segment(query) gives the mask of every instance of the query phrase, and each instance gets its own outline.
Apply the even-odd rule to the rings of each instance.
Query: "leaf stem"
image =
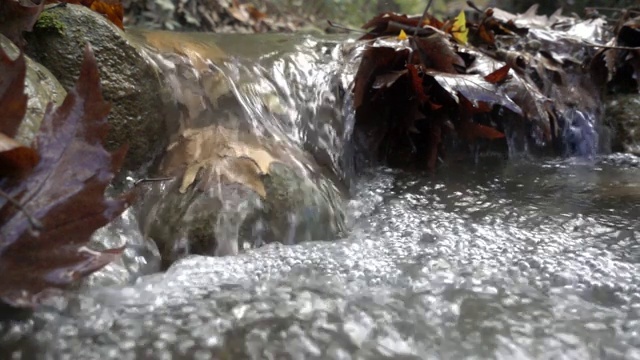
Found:
[[[591,43],[584,41],[583,40],[582,44],[589,47],[596,47],[608,49],[623,50],[639,50],[640,48],[640,47],[632,47],[616,46],[602,45]]]
[[[330,27],[331,27],[352,32],[367,34],[367,33],[368,32],[357,29],[350,28],[346,26],[335,23],[330,20],[326,20]]]
[[[175,178],[173,177],[159,177],[157,178],[146,178],[140,179],[134,182],[134,187],[136,187],[139,185],[143,183],[152,182],[156,182],[172,180]]]
[[[429,10],[432,4],[433,0],[429,0],[429,1],[416,28],[414,32],[414,36],[417,36],[418,32],[419,29],[422,28],[422,24],[423,24],[425,20]]]

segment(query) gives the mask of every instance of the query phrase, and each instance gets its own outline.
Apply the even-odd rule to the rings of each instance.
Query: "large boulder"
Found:
[[[44,116],[45,109],[49,103],[60,105],[66,96],[66,91],[50,71],[40,64],[32,60],[29,56],[25,56],[27,68],[25,82],[25,92],[28,98],[27,109],[24,119],[18,131],[17,140],[25,144],[30,144],[39,130],[40,124]],[[0,34],[0,47],[12,58],[19,56],[19,49],[8,39],[4,36]]]
[[[54,8],[44,11],[33,32],[28,35],[28,53],[52,72],[66,89],[71,89],[78,77],[85,44],[89,42],[94,50],[100,72],[103,94],[112,105],[109,121],[111,128],[107,144],[110,149],[114,149],[125,143],[130,146],[125,163],[125,169],[136,169],[150,160],[165,143],[165,109],[163,102],[165,88],[154,64],[148,61],[143,50],[127,38],[126,34],[101,15],[85,7],[67,4],[67,6]]]
[[[619,94],[614,96],[606,102],[605,120],[613,130],[612,146],[612,150],[616,152],[625,152],[634,154],[640,156],[640,94]]]

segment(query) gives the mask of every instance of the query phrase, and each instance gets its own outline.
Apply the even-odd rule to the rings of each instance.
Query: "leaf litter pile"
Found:
[[[126,148],[110,153],[103,146],[108,131],[107,116],[111,106],[103,100],[96,61],[91,49],[87,45],[79,79],[59,108],[48,106],[37,137],[30,147],[13,139],[25,114],[28,99],[24,92],[26,66],[23,54],[13,61],[0,48],[0,108],[2,112],[0,119],[0,275],[0,302],[17,307],[30,307],[36,304],[41,296],[53,289],[66,288],[79,279],[101,268],[118,256],[121,248],[102,252],[90,249],[87,245],[93,232],[108,223],[123,211],[132,197],[127,193],[115,199],[105,199],[105,190],[123,162]]]
[[[568,155],[592,155],[598,144],[598,118],[601,112],[601,98],[607,89],[624,83],[628,91],[638,91],[640,51],[638,47],[640,17],[632,11],[626,11],[613,32],[605,19],[594,16],[588,19],[563,16],[559,11],[549,17],[536,14],[537,6],[522,14],[514,15],[493,7],[482,11],[469,1],[472,10],[469,21],[463,12],[449,21],[440,21],[426,12],[421,18],[384,12],[363,25],[368,32],[359,39],[367,43],[363,50],[353,89],[356,112],[354,140],[358,149],[368,149],[372,161],[398,167],[418,169],[433,169],[448,156],[455,159],[484,152]]]

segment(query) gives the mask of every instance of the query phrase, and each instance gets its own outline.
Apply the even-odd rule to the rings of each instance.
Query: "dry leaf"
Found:
[[[242,183],[252,189],[262,197],[266,197],[266,191],[262,182],[262,176],[267,175],[272,162],[280,160],[274,155],[262,148],[248,145],[239,140],[233,131],[213,125],[206,128],[190,129],[185,130],[173,144],[169,145],[165,159],[161,167],[162,174],[182,177],[180,192],[184,192],[198,180],[204,185],[222,179],[226,181]]]

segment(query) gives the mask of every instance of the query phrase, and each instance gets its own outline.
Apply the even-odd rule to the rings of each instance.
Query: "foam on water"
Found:
[[[432,177],[378,169],[362,178],[350,207],[353,230],[349,237],[337,242],[318,242],[292,246],[270,245],[233,257],[213,258],[194,256],[178,262],[165,274],[147,276],[130,286],[98,289],[52,303],[29,321],[2,324],[2,344],[26,356],[37,351],[45,358],[198,358],[330,358],[339,359],[362,358],[640,358],[640,228],[636,220],[640,214],[640,188],[636,182],[640,169],[618,156],[591,163],[562,161],[467,167]]]

